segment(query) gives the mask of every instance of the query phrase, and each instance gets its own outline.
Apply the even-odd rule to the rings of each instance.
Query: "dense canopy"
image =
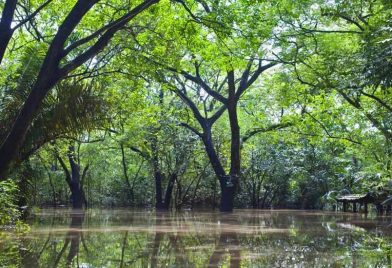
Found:
[[[339,195],[384,192],[386,197],[390,194],[392,169],[392,3],[387,0],[335,0],[267,1],[165,0],[127,1],[70,0],[64,1],[42,0],[1,0],[0,6],[0,179],[6,207],[17,213],[11,203],[20,206],[128,206],[155,207],[159,209],[209,207],[231,212],[233,208],[283,208],[323,209],[333,208]]]

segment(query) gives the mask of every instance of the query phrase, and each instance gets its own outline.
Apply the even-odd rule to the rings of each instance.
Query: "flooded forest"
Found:
[[[392,267],[392,2],[388,0],[305,0],[294,1],[206,0],[0,0],[0,267]]]

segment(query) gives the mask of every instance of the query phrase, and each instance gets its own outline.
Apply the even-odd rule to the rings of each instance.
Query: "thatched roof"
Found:
[[[390,196],[382,202],[381,205],[392,205],[392,196]]]
[[[373,200],[373,199],[369,193],[365,193],[367,194],[356,194],[344,195],[337,197],[337,201],[342,202],[372,202]]]

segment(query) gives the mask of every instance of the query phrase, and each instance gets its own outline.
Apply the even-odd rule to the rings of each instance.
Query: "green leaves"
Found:
[[[9,225],[15,224],[17,220],[18,220],[20,216],[20,212],[18,206],[16,205],[18,190],[16,183],[10,180],[0,181],[0,226]]]

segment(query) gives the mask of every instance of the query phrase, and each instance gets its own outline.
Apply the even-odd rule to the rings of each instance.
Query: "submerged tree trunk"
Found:
[[[178,174],[174,173],[169,176],[169,180],[166,189],[164,201],[164,207],[167,211],[170,207],[172,197],[172,193],[174,188],[174,185],[177,179],[177,175]]]
[[[233,212],[235,194],[236,192],[236,187],[234,183],[228,179],[226,179],[224,184],[222,185],[221,186],[221,192],[220,207],[220,211],[223,212]]]
[[[76,213],[72,212],[70,217],[72,217],[70,226],[65,238],[64,244],[57,256],[54,262],[53,267],[58,267],[58,266],[66,251],[69,244],[70,246],[69,251],[66,257],[66,267],[71,267],[74,260],[77,255],[78,255],[81,238],[81,230],[83,225],[84,219],[84,213]]]
[[[125,181],[127,185],[127,192],[128,202],[132,203],[133,201],[133,188],[131,185],[127,169],[127,166],[126,161],[124,148],[123,144],[120,144],[121,151],[122,155],[122,164]]]
[[[238,175],[236,174],[238,169],[237,164],[232,167],[231,172],[232,170],[235,174],[226,175],[225,171],[219,159],[212,140],[211,130],[207,125],[204,130],[203,140],[207,154],[216,176],[219,179],[221,192],[220,205],[220,212],[232,212],[234,205],[234,199],[238,182]]]
[[[75,151],[73,146],[70,146],[69,149],[69,156],[68,154],[69,161],[71,168],[71,182],[70,187],[72,195],[71,198],[72,198],[72,202],[73,208],[79,208],[77,209],[83,208],[84,198],[83,199],[84,196],[83,191],[81,187],[80,168],[79,164],[76,163],[75,158],[74,160],[75,154],[74,156]]]
[[[233,212],[234,200],[238,184],[241,165],[240,158],[240,130],[238,122],[237,109],[237,105],[238,99],[235,93],[235,86],[234,75],[233,71],[228,73],[229,97],[227,103],[227,109],[229,116],[231,135],[230,170],[228,176],[226,173],[215,149],[212,139],[211,126],[208,120],[200,122],[204,132],[202,136],[203,141],[208,156],[216,176],[219,179],[221,191],[220,208],[220,212]]]
[[[165,193],[164,198],[162,198],[163,194],[162,187],[162,182],[164,175],[160,172],[156,172],[155,174],[156,190],[156,209],[159,210],[169,210],[172,198],[172,194],[177,176],[178,175],[174,173],[169,176],[169,180],[167,184]]]
[[[153,137],[151,143],[152,155],[151,160],[154,174],[155,184],[155,201],[156,199],[155,208],[158,210],[164,210],[165,208],[162,197],[162,183],[164,175],[163,175],[159,165],[158,148],[158,142],[156,137]]]
[[[231,134],[230,169],[230,175],[226,178],[224,186],[222,189],[221,205],[220,210],[223,212],[232,212],[234,205],[234,200],[238,185],[241,167],[240,137],[240,129],[238,121],[237,110],[237,105],[238,99],[236,95],[235,80],[234,75],[234,71],[228,71],[228,97],[227,108],[229,119]]]
[[[162,198],[162,175],[160,171],[156,171],[155,173],[154,171],[155,182],[156,198],[156,202],[155,206],[157,210],[161,210],[165,209],[165,207]]]
[[[75,258],[78,254],[81,240],[81,236],[82,234],[80,230],[82,227],[84,219],[84,214],[75,214],[77,215],[72,215],[72,219],[70,227],[70,231],[67,234],[67,238],[65,238],[70,240],[70,247],[69,252],[66,259],[66,263],[67,267],[71,267],[72,264]]]
[[[82,209],[84,204],[87,208],[87,203],[83,189],[82,180],[80,172],[80,168],[79,164],[75,160],[75,150],[73,146],[70,146],[68,156],[69,162],[71,169],[71,173],[68,169],[61,157],[57,155],[57,159],[58,159],[65,173],[67,183],[71,192],[71,199],[72,207],[76,209]],[[84,169],[82,177],[84,177],[86,174],[88,168],[88,164]]]
[[[158,142],[157,137],[153,136],[151,142],[152,156],[150,159],[153,168],[155,181],[156,199],[155,209],[160,210],[169,210],[172,197],[172,194],[175,182],[177,178],[177,174],[173,173],[168,176],[168,180],[165,193],[163,193],[163,181],[165,178],[165,174],[162,172],[159,161],[159,155]],[[161,90],[160,97],[160,104],[163,105],[163,93]]]

